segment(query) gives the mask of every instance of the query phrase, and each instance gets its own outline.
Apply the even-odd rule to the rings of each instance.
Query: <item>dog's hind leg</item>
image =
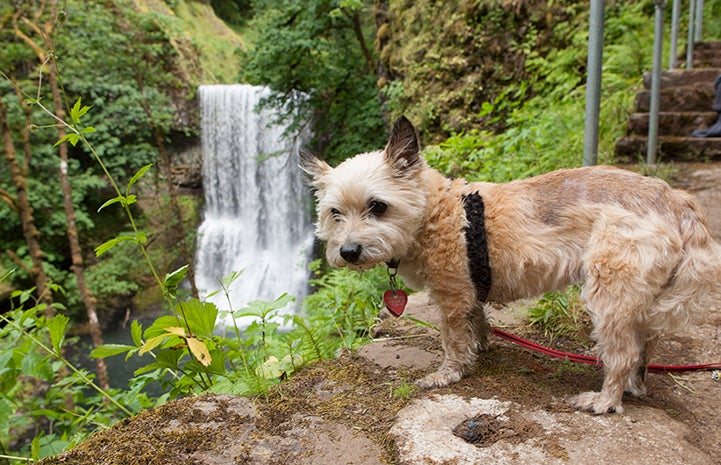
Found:
[[[583,393],[572,401],[577,408],[600,414],[612,412],[622,413],[622,397],[625,388],[637,396],[643,393],[643,377],[638,374],[643,370],[653,347],[656,330],[648,325],[657,298],[670,281],[682,255],[680,237],[659,217],[634,218],[621,212],[605,211],[589,241],[590,246],[584,258],[585,282],[582,295],[586,302],[593,324],[592,338],[596,340],[605,369],[605,377],[601,391]]]
[[[639,358],[630,373],[625,388],[623,392],[635,397],[639,397],[646,394],[645,381],[648,365],[658,340],[658,336],[653,336],[651,337],[646,337],[641,346],[642,348]]]
[[[627,381],[632,374],[641,364],[642,343],[639,332],[635,331],[632,319],[628,317],[630,312],[626,309],[619,308],[616,314],[609,313],[604,314],[594,332],[600,350],[605,372],[603,386],[600,392],[589,392],[583,393],[574,398],[572,402],[577,408],[599,414],[615,412],[622,413],[622,397]]]

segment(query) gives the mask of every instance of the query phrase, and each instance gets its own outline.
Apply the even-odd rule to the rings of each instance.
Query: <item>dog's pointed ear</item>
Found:
[[[420,147],[416,131],[412,124],[405,116],[401,116],[395,123],[387,145],[385,149],[385,153],[388,160],[394,167],[397,171],[402,172],[420,165]]]
[[[322,184],[322,180],[326,174],[330,172],[332,168],[325,162],[309,152],[301,149],[299,152],[300,166],[301,170],[307,175],[308,181],[313,187],[320,188]]]

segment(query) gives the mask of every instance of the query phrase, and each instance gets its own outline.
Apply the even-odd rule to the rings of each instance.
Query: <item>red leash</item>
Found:
[[[564,359],[577,363],[581,363],[599,366],[603,366],[603,362],[596,357],[570,353],[552,349],[524,339],[502,330],[496,327],[492,327],[490,332],[501,338],[512,342],[529,349],[557,358]],[[664,365],[648,364],[647,371],[655,373],[678,372],[721,369],[721,362],[719,363],[692,365]]]

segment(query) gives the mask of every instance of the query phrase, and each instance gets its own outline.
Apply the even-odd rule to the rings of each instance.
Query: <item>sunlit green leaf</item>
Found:
[[[196,299],[191,299],[185,302],[182,302],[183,312],[185,316],[187,324],[193,334],[206,337],[211,337],[214,331],[218,313],[218,309],[213,303],[207,302],[202,302]]]
[[[79,97],[72,108],[71,107],[70,114],[71,119],[75,124],[79,123],[80,119],[90,110],[91,106],[82,106],[81,99]]]
[[[163,288],[168,295],[175,297],[176,295],[178,285],[182,282],[186,275],[188,270],[188,266],[187,264],[171,273],[167,274],[163,282]]]
[[[70,134],[67,134],[58,140],[53,146],[53,148],[54,148],[62,144],[62,143],[66,142],[70,140]]]
[[[165,328],[175,326],[181,324],[178,318],[174,316],[168,315],[163,315],[165,316],[158,317],[149,327],[144,330],[143,336],[146,340],[156,336],[162,334],[166,333]]]
[[[131,324],[130,330],[132,339],[136,346],[138,347],[142,345],[142,324],[137,321],[138,320],[133,320]]]
[[[126,188],[126,194],[128,194],[133,185],[153,166],[152,164],[148,164],[139,169],[135,174],[130,180]]]
[[[95,348],[91,351],[90,355],[95,358],[104,358],[128,352],[128,351],[137,349],[137,347],[128,345],[120,344],[104,344],[100,346]]]
[[[47,325],[53,347],[58,354],[60,350],[65,337],[65,329],[69,321],[68,317],[62,314],[58,314],[48,320]]]
[[[95,253],[98,257],[102,255],[114,247],[118,244],[122,242],[129,241],[134,241],[136,236],[124,234],[116,237],[107,241],[99,246],[95,248]]]
[[[16,270],[17,269],[13,268],[7,271],[0,276],[0,282],[2,282],[9,278]]]
[[[284,307],[296,299],[292,296],[285,293],[271,302],[257,300],[249,302],[246,307],[239,310],[232,315],[236,318],[245,317],[255,317],[265,319],[272,313]]]
[[[97,211],[99,212],[105,208],[116,203],[122,203],[123,197],[119,196],[114,198],[110,199],[100,206]]]
[[[139,351],[139,355],[142,355],[146,353],[151,351],[160,345],[170,336],[173,334],[167,333],[162,334],[149,339],[140,347]]]

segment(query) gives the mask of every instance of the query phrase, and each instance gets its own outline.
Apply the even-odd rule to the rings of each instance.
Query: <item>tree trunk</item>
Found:
[[[38,239],[39,233],[34,222],[33,209],[27,194],[27,174],[18,160],[7,117],[7,108],[0,97],[0,127],[5,155],[10,171],[12,182],[16,192],[11,207],[15,208],[20,218],[23,234],[31,261],[31,267],[23,266],[35,283],[38,301],[46,306],[44,313],[47,318],[52,318],[57,311],[54,307],[51,293],[48,287],[49,279],[43,267],[43,253]],[[12,256],[14,255],[11,251],[7,252]]]
[[[375,72],[375,61],[369,48],[366,43],[365,39],[363,35],[361,21],[360,16],[357,12],[351,13],[346,13],[350,18],[352,24],[352,28],[362,50],[364,57],[366,61],[367,70],[370,74]]]
[[[88,318],[90,333],[95,348],[103,344],[102,334],[97,315],[96,300],[93,294],[87,285],[84,272],[85,268],[76,223],[76,216],[72,196],[72,188],[68,175],[68,150],[67,143],[61,143],[59,147],[60,164],[59,174],[67,224],[66,231],[70,248],[72,264],[71,268],[76,278],[79,291],[85,307]],[[16,36],[23,41],[34,51],[42,66],[47,63],[47,77],[51,90],[56,117],[60,120],[64,120],[65,112],[59,85],[54,55],[48,60],[46,50],[54,51],[54,47],[51,39],[57,15],[57,1],[51,1],[48,19],[41,27],[39,23],[39,17],[30,18],[22,17],[22,22],[41,38],[45,47],[22,31],[18,24],[19,17],[14,17],[14,28]],[[109,389],[109,379],[105,359],[97,358],[96,363],[98,385],[105,390]],[[63,139],[67,133],[64,125],[58,124],[58,138]]]
[[[97,315],[96,299],[86,282],[85,275],[85,267],[77,228],[75,211],[72,196],[72,187],[68,174],[68,147],[66,142],[59,145],[60,166],[59,173],[64,203],[64,208],[67,222],[66,229],[71,255],[72,264],[71,268],[76,278],[80,294],[86,310],[93,346],[97,348],[103,344],[102,332]],[[56,115],[59,119],[64,120],[65,112],[57,76],[57,70],[54,57],[48,61],[48,81],[51,89]],[[96,365],[98,385],[105,390],[109,390],[109,379],[106,362],[103,358],[96,358]],[[48,50],[54,49],[47,29],[51,29],[55,19],[56,5],[53,1],[51,18],[46,26],[46,33],[42,36]],[[62,140],[67,134],[64,125],[58,125],[58,138]],[[42,60],[45,58],[40,56],[38,58]]]
[[[388,59],[388,50],[390,50],[390,28],[388,16],[388,0],[375,0],[374,5],[376,29],[375,47],[379,57],[376,72],[379,91],[390,84],[392,77],[388,68],[388,64],[383,60]],[[386,93],[381,91],[379,95],[384,123],[386,130],[390,132],[392,124],[389,119],[388,102],[389,99]]]

